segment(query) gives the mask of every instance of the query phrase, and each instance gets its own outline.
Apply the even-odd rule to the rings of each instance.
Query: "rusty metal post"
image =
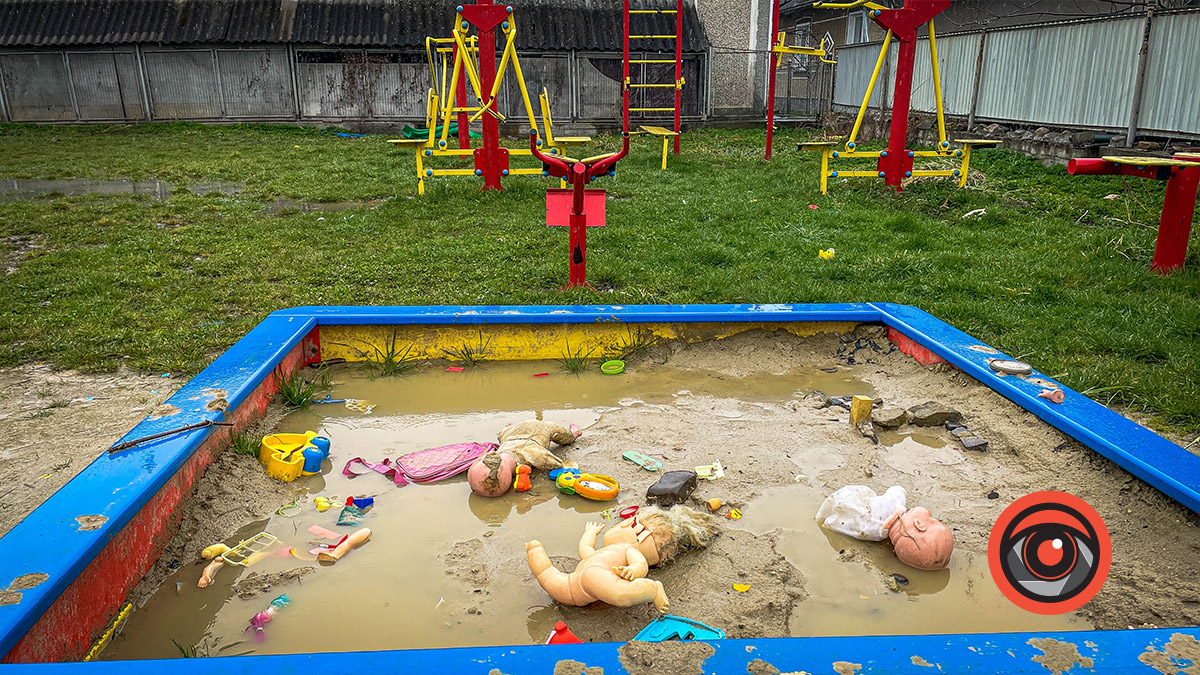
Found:
[[[1134,146],[1143,95],[1149,50],[1149,46],[1154,9],[1152,4],[1147,7],[1143,33],[1143,39],[1139,50],[1137,68],[1130,117],[1127,132],[1125,147],[1130,148]]]
[[[978,105],[982,71],[984,59],[987,29],[985,27],[980,34],[979,45],[976,64],[975,68],[972,93],[967,125],[967,130],[974,130],[976,123],[976,114]]]

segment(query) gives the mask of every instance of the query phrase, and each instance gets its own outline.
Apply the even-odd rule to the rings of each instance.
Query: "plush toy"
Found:
[[[562,467],[564,462],[549,450],[552,442],[561,445],[571,445],[583,433],[577,425],[572,424],[569,429],[553,423],[536,420],[528,420],[515,425],[508,425],[498,433],[500,444],[498,452],[511,454],[519,464],[525,464],[546,471]]]
[[[541,587],[557,601],[572,606],[584,606],[597,601],[623,608],[652,601],[658,611],[665,614],[669,609],[669,601],[661,582],[647,578],[649,567],[667,562],[679,552],[708,546],[720,532],[716,519],[710,515],[679,505],[666,509],[644,506],[637,516],[623,521],[604,534],[604,547],[596,549],[596,538],[604,526],[599,523],[588,523],[579,544],[580,562],[572,573],[565,574],[554,567],[541,543],[535,540],[526,544],[529,567]]]
[[[817,513],[817,518],[826,528],[863,541],[891,540],[895,554],[900,561],[914,568],[924,570],[939,570],[948,566],[954,545],[953,534],[947,526],[934,518],[926,507],[906,508],[906,491],[901,486],[892,486],[882,495],[878,495],[869,487],[858,485],[844,486],[826,498]]]
[[[467,473],[468,482],[473,492],[486,497],[498,497],[506,493],[510,488],[513,482],[517,461],[511,454],[492,451],[485,454],[473,463]]]

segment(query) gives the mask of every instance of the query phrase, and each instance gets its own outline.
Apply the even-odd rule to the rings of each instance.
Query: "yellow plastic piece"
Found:
[[[201,553],[201,557],[204,559],[211,559],[222,555],[232,549],[223,543],[218,543],[206,547]]]
[[[855,426],[862,421],[870,418],[874,403],[872,398],[866,396],[856,395],[852,397],[850,413],[850,425]]]
[[[745,592],[749,590],[753,586],[750,584],[732,584],[733,590],[740,592]]]
[[[250,566],[268,554],[270,548],[278,543],[278,539],[269,533],[261,532],[248,539],[241,541],[238,545],[221,555],[221,559],[231,565]]]
[[[831,248],[826,250],[819,250],[818,253],[819,258],[824,260],[831,259],[835,257],[835,248]]]
[[[264,437],[261,443],[259,457],[260,462],[266,465],[268,476],[290,483],[303,474],[304,456],[302,450],[311,444],[311,440],[318,435],[315,431],[307,431],[302,434],[292,433],[275,434]]]
[[[709,480],[713,480],[724,477],[724,470],[719,460],[710,465],[693,467],[699,478]]]
[[[565,472],[557,476],[556,485],[560,491],[581,496],[591,500],[604,501],[615,499],[619,491],[619,484],[612,476],[585,473],[577,475]]]

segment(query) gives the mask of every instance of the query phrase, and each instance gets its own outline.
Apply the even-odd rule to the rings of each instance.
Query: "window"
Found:
[[[848,14],[847,23],[846,43],[851,44],[865,42],[869,41],[869,31],[870,21],[866,9],[862,9],[857,12],[853,11]]]

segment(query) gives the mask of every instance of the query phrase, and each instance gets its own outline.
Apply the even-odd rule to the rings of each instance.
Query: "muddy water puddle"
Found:
[[[208,589],[195,587],[203,566],[190,560],[136,613],[102,656],[106,659],[166,658],[180,655],[172,641],[211,655],[288,653],[542,643],[562,613],[526,572],[523,542],[539,538],[552,553],[573,553],[586,522],[603,519],[603,510],[641,502],[637,491],[624,492],[618,502],[595,502],[559,494],[543,475],[536,475],[533,490],[489,500],[472,494],[462,476],[431,485],[396,487],[384,475],[343,476],[340,469],[354,456],[376,461],[431,447],[466,441],[492,441],[505,424],[535,417],[587,427],[613,411],[641,403],[687,405],[700,396],[779,404],[818,389],[832,396],[875,393],[851,367],[830,373],[814,369],[737,377],[664,365],[635,368],[619,376],[564,373],[556,362],[504,362],[449,373],[443,367],[421,366],[405,376],[373,378],[362,368],[335,369],[331,397],[364,400],[374,405],[368,415],[333,402],[288,413],[276,430],[284,432],[316,431],[332,439],[331,457],[318,475],[298,479],[308,493],[298,509],[245,525],[227,544],[265,530],[280,539],[280,548],[248,569],[226,566]],[[825,489],[805,483],[770,489],[749,504],[736,528],[759,532],[782,530],[778,550],[802,572],[810,595],[792,614],[793,635],[856,634],[1083,627],[1064,619],[1037,617],[1009,607],[987,575],[986,561],[956,554],[951,571],[935,574],[915,572],[894,561],[886,544],[865,545],[821,532],[813,518]],[[318,513],[311,500],[320,494],[343,502],[349,495],[376,499],[360,525],[372,528],[373,538],[335,563],[316,562],[308,551],[320,538],[309,532],[312,525],[346,535],[356,528],[336,525],[339,507]],[[248,598],[235,585],[251,576],[282,573],[306,567],[314,571]],[[292,600],[265,628],[266,640],[258,643],[245,630],[250,618],[283,592]],[[839,463],[838,457],[817,454],[798,464],[811,474]],[[892,450],[933,450],[916,434],[890,440]],[[898,591],[890,591],[876,568],[904,574],[908,583]],[[870,559],[841,560],[838,550],[860,547]],[[730,405],[727,418],[739,417],[739,406]],[[237,508],[238,495],[229,495],[229,508]]]

